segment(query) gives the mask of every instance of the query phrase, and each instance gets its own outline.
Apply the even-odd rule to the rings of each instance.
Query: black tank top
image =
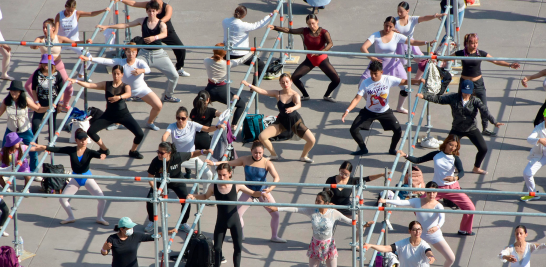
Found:
[[[166,6],[169,5],[164,2],[163,3],[163,4],[163,5],[160,13],[157,14],[157,18],[161,20],[165,17],[166,13]],[[166,24],[168,32],[173,32],[175,31],[173,26],[171,22],[172,18],[170,20],[166,22],[164,21],[162,21]]]
[[[143,22],[142,25],[142,37],[144,38],[157,35],[161,33],[160,26],[160,22],[158,22],[155,28],[151,29],[149,29],[147,25],[148,19],[148,17],[146,17]],[[146,45],[161,45],[161,43],[160,39],[158,39]],[[156,49],[147,49],[150,50],[158,50]]]
[[[280,112],[278,116],[288,116],[292,114],[296,114],[298,112],[296,111],[295,111],[289,114],[286,113],[286,109],[290,108],[295,106],[295,104],[291,99],[291,102],[286,104],[281,101],[280,98],[280,90],[279,93],[279,99],[277,103],[277,107],[279,111]]]
[[[126,85],[125,83],[121,83],[118,87],[114,87],[112,81],[107,81],[106,84],[105,94],[105,98],[107,101],[106,111],[104,112],[112,112],[118,114],[122,114],[129,113],[126,103],[124,98],[113,103],[108,102],[108,97],[118,96],[122,95],[124,93],[124,89]]]
[[[230,218],[237,218],[239,221],[239,216],[237,210],[237,205],[217,205],[217,222],[229,223]],[[226,194],[222,194],[218,189],[216,183],[214,186],[214,196],[217,201],[237,201],[237,197],[236,186],[234,183],[230,191],[230,192]]]

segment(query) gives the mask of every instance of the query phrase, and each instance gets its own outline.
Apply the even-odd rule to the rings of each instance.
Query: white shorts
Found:
[[[149,94],[149,93],[153,93],[153,92],[150,88],[146,86],[147,87],[137,88],[132,88],[131,92],[131,96],[133,97],[137,97],[141,98]]]
[[[441,229],[438,229],[437,231],[432,234],[430,234],[427,232],[422,234],[421,237],[424,240],[431,245],[432,245],[445,240],[442,233]]]

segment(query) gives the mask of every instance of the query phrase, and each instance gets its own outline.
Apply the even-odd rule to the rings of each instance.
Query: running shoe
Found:
[[[538,200],[542,197],[538,196],[524,196],[520,198],[520,201],[525,202],[536,200]],[[536,191],[536,193],[539,193],[539,191]]]
[[[184,232],[189,233],[189,232],[191,228],[187,223],[183,223],[185,224],[181,224],[179,228],[179,230]]]
[[[485,129],[482,131],[482,135],[486,136],[490,136],[493,137],[497,136],[497,133],[489,131],[490,130]]]
[[[107,156],[110,155],[110,150],[108,149],[104,150],[100,149],[97,151],[102,154],[106,154]]]
[[[8,233],[4,231],[4,233],[2,234],[4,237],[8,237],[10,235]]]
[[[331,97],[329,96],[325,96],[324,95],[323,100],[334,103],[337,103],[337,101]]]
[[[43,181],[43,177],[39,176],[36,176],[34,180],[34,181],[38,182],[42,182]]]
[[[221,258],[221,263],[227,263],[227,261],[225,257],[223,255]]]
[[[302,101],[307,101],[311,99],[310,96],[301,96],[300,99]]]
[[[313,160],[308,157],[302,157],[301,156],[300,161],[308,163],[312,163],[315,161]]]
[[[135,158],[138,159],[143,159],[144,157],[141,153],[136,150],[134,151],[129,151],[129,157]]]
[[[144,228],[145,232],[152,232],[154,229],[154,222],[148,222],[148,223],[145,228],[145,230]]]
[[[362,149],[361,149],[357,151],[350,153],[350,155],[354,155],[356,156],[368,154],[368,149],[366,148]]]
[[[473,236],[475,235],[475,232],[471,232],[463,231],[459,230],[458,233],[458,235]]]
[[[147,124],[147,127],[155,131],[159,131],[161,129],[158,127],[154,125],[156,124],[152,123],[151,124]]]
[[[181,100],[177,98],[172,96],[170,97],[164,96],[163,98],[163,102],[168,102],[177,103],[181,102]]]
[[[270,161],[274,161],[279,159],[281,158],[277,155],[278,156],[270,156],[269,159]]]
[[[185,72],[183,68],[182,68],[177,71],[177,72],[179,76],[185,77],[189,77],[191,75],[187,72]]]
[[[119,125],[115,123],[114,123],[110,125],[105,129],[109,131],[116,130],[119,128]]]

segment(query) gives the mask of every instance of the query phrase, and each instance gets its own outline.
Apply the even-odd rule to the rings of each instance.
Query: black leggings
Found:
[[[314,67],[310,60],[307,57],[297,68],[294,72],[292,76],[292,80],[295,85],[302,93],[304,97],[309,97],[309,95],[305,88],[303,83],[300,79],[305,75],[311,71]],[[324,59],[318,67],[322,70],[331,81],[324,95],[326,97],[330,96],[331,93],[337,88],[340,83],[340,78],[334,67],[333,67],[329,61],[329,58]]]
[[[6,221],[8,217],[10,212],[8,207],[5,202],[6,201],[0,200],[0,210],[2,213],[0,216],[0,227],[2,227]]]
[[[209,133],[205,132],[196,132],[195,137],[194,145],[196,150],[207,149],[211,148],[210,147],[211,141],[211,137]]]
[[[476,129],[466,132],[460,132],[452,129],[449,133],[450,134],[456,135],[460,138],[464,137],[465,136],[469,138],[471,142],[475,145],[478,150],[478,152],[476,155],[474,167],[480,168],[481,165],[485,157],[488,150],[486,143],[481,133],[478,129]]]
[[[142,129],[129,112],[124,115],[119,116],[119,115],[112,112],[108,113],[108,109],[104,114],[99,117],[90,127],[87,133],[94,142],[98,142],[100,140],[100,136],[96,133],[106,128],[110,125],[114,123],[118,123],[124,126],[134,134],[135,136],[133,143],[136,144],[140,144],[144,136]]]
[[[258,79],[259,77],[263,71],[265,64],[263,61],[258,58],[257,60],[258,68]],[[253,56],[251,56],[244,62],[242,63],[248,66],[250,66],[251,62],[252,62]],[[244,57],[244,55],[239,56],[231,55],[230,58],[230,60],[238,59],[239,58]],[[257,81],[256,77],[257,76],[253,75],[253,80],[252,84],[255,85],[256,85]],[[255,72],[250,72],[253,73]]]
[[[37,136],[40,134],[38,133],[37,132],[39,127],[46,113],[42,113],[34,112],[34,114],[32,118],[32,131],[36,137]],[[55,132],[57,128],[56,118],[57,116],[57,111],[56,111],[52,113],[53,119],[53,123],[54,127],[53,132]],[[48,127],[49,130],[49,123],[45,123]],[[50,140],[52,137],[50,134],[49,136]],[[38,143],[38,138],[36,139],[36,143]]]
[[[534,125],[536,128],[536,126],[544,121],[544,116],[543,114],[546,109],[546,100],[543,105],[540,108],[538,112],[534,121]]]
[[[184,49],[173,49],[173,53],[175,54],[177,61],[175,65],[176,69],[178,70],[184,67],[184,63],[186,55],[186,50]],[[164,44],[169,45],[183,45],[183,44],[174,30],[173,32],[168,32],[168,36],[165,38],[161,40]]]
[[[233,262],[235,267],[240,267],[241,260],[242,242],[242,237],[243,233],[241,225],[238,216],[232,216],[233,220],[230,219],[228,222],[217,222],[214,231],[214,236],[215,262],[215,267],[220,267],[221,263],[223,241],[224,241],[227,230],[229,229],[233,240],[234,251],[233,256]]]
[[[361,130],[369,130],[371,125],[374,120],[379,120],[382,126],[385,131],[392,130],[393,134],[389,150],[396,150],[396,147],[402,136],[402,131],[401,127],[393,113],[394,112],[390,109],[383,113],[375,113],[363,108],[359,113],[357,117],[353,122],[350,131],[352,137],[362,150],[367,149],[362,136],[360,133]]]
[[[186,199],[186,198],[188,194],[188,190],[185,184],[183,183],[169,183],[168,185],[167,183],[167,188],[173,190],[179,199]],[[153,203],[147,202],[146,204],[146,208],[148,216],[149,221],[154,222]],[[188,207],[187,211],[183,218],[182,223],[186,223],[188,220],[190,215],[191,209],[191,203]],[[154,189],[150,188],[147,198],[152,198],[153,196],[153,190]],[[156,184],[157,188],[159,188],[160,184],[158,181]],[[184,205],[185,204],[180,204],[182,205],[181,210],[182,212]]]
[[[222,85],[219,86],[211,83],[208,83],[205,89],[210,95],[210,102],[219,102],[227,105],[226,99],[227,101],[227,94],[228,84]],[[238,122],[244,111],[244,109],[247,103],[241,97],[237,102],[235,106],[235,111],[233,114],[232,125],[236,125]],[[230,100],[232,99],[234,94],[230,92]]]

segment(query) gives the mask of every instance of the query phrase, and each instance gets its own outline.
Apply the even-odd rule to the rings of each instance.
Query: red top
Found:
[[[317,37],[311,36],[311,30],[308,28],[304,28],[303,37],[303,42],[306,50],[322,50],[325,46],[327,42],[326,36],[325,35],[327,31],[327,30],[321,28],[319,35]]]

